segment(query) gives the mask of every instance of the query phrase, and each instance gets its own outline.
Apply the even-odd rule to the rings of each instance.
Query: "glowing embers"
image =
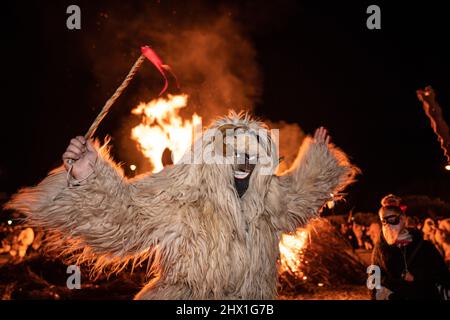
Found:
[[[280,263],[281,272],[287,271],[293,274],[297,277],[306,280],[306,276],[302,272],[301,268],[303,264],[304,251],[307,244],[309,234],[307,230],[302,228],[298,228],[295,232],[288,234],[282,234],[281,240],[279,244],[280,252]]]

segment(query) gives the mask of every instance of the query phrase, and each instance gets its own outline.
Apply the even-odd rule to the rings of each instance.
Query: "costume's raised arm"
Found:
[[[283,202],[286,214],[280,216],[277,222],[278,227],[283,231],[292,231],[306,223],[311,218],[318,216],[319,210],[326,202],[333,199],[332,195],[339,197],[339,192],[343,190],[347,185],[353,182],[355,177],[359,170],[350,163],[346,155],[339,149],[328,142],[325,131],[325,138],[316,139],[317,135],[313,138],[307,137],[302,144],[297,157],[293,165],[284,175],[280,177],[282,204]]]
[[[169,196],[163,191],[176,184],[171,178],[170,170],[161,172],[155,176],[151,175],[128,180],[110,158],[107,150],[100,148],[97,159],[93,167],[94,171],[87,180],[74,185],[68,185],[66,170],[62,167],[55,169],[37,186],[21,189],[4,207],[22,212],[26,215],[31,224],[45,227],[51,231],[56,231],[59,238],[54,239],[48,244],[53,247],[65,245],[66,253],[71,253],[80,260],[94,260],[100,267],[119,260],[125,261],[132,258],[146,256],[154,244],[169,241],[175,237],[177,225],[175,216],[177,211],[169,208],[175,201],[167,201]]]

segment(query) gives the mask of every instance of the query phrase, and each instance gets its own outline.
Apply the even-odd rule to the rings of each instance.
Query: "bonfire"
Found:
[[[279,265],[280,285],[280,293],[285,294],[293,294],[306,291],[310,292],[324,287],[331,288],[336,285],[349,284],[355,284],[360,285],[365,283],[365,268],[353,254],[350,247],[345,240],[341,238],[335,228],[325,219],[318,219],[303,228],[298,228],[295,232],[288,234],[282,234],[279,245],[280,253]],[[168,95],[168,98],[159,98],[146,103],[141,103],[132,110],[133,114],[141,117],[141,123],[132,129],[131,136],[136,143],[137,147],[150,162],[154,173],[163,169],[166,157],[165,153],[169,150],[172,157],[172,163],[177,162],[193,141],[202,123],[202,117],[193,112],[191,119],[183,119],[180,114],[181,109],[188,107],[188,97],[185,93],[178,95]],[[291,148],[284,144],[279,153],[289,159],[294,159],[298,147]],[[335,273],[339,265],[339,274]]]
[[[343,239],[339,238],[333,226],[325,219],[318,219],[307,226],[298,229],[293,233],[281,235],[279,246],[280,251],[279,266],[280,285],[279,289],[280,295],[294,295],[301,292],[310,292],[322,288],[331,288],[335,285],[345,283],[359,284],[364,283],[364,268],[348,251],[348,247]],[[65,270],[57,257],[45,255],[38,246],[30,246],[26,254],[22,254],[19,261],[11,254],[4,252],[6,259],[1,267],[3,274],[14,274],[12,280],[0,284],[1,293],[4,299],[15,298],[44,298],[48,299],[71,298],[87,298],[91,293],[94,298],[131,298],[131,294],[145,283],[144,270],[136,269],[132,275],[130,267],[121,273],[110,278],[101,277],[95,281],[83,280],[83,293],[78,294],[77,290],[68,290],[65,285],[66,274],[57,271],[40,273],[37,270]],[[176,163],[195,139],[201,130],[203,117],[193,112],[190,117],[181,117],[180,110],[188,108],[189,98],[187,94],[169,95],[141,103],[132,109],[132,115],[140,118],[140,123],[129,131],[130,136],[136,144],[136,148],[151,163],[153,173],[163,169],[165,165]],[[294,159],[297,148],[290,143],[285,145],[281,152],[289,162]],[[112,297],[103,296],[112,291],[117,292],[117,296]],[[292,127],[282,124],[286,130],[298,129],[296,126]],[[139,170],[135,165],[129,165],[132,171]],[[284,169],[291,164],[284,162]],[[22,270],[18,273],[16,269],[18,265]],[[16,226],[18,230],[27,226]],[[339,275],[335,272],[339,265]],[[291,151],[287,148],[290,144]],[[114,286],[122,288],[118,290]],[[292,131],[294,136],[297,132]]]

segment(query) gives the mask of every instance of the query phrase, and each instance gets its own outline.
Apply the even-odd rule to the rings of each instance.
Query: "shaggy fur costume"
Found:
[[[121,169],[111,160],[107,148],[98,148],[99,156],[94,166],[94,174],[78,186],[68,185],[64,167],[54,169],[38,186],[21,189],[5,207],[25,213],[33,224],[59,233],[50,245],[61,250],[78,263],[91,262],[95,271],[120,271],[130,261],[134,265],[149,262],[148,271],[154,277],[137,295],[135,299],[274,299],[276,295],[278,245],[280,233],[293,231],[317,215],[319,210],[330,197],[330,193],[337,194],[353,181],[358,169],[351,165],[344,153],[332,145],[316,143],[310,138],[306,138],[291,169],[279,176],[258,174],[261,167],[257,164],[250,178],[249,186],[243,197],[239,197],[235,188],[232,166],[225,164],[179,164],[166,168],[159,173],[140,176],[133,179],[125,178]],[[263,123],[255,121],[248,116],[232,114],[218,120],[209,128],[219,129],[224,126],[252,129],[266,128]]]

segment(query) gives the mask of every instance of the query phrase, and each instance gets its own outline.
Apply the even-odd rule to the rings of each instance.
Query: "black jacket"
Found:
[[[441,299],[437,287],[438,284],[450,289],[450,273],[442,257],[432,243],[423,239],[422,232],[415,230],[409,230],[414,240],[408,245],[400,249],[396,246],[387,244],[382,234],[379,243],[374,249],[372,256],[372,264],[379,266],[381,270],[381,285],[387,288],[393,292],[388,299],[393,300],[430,299]],[[414,281],[407,281],[403,280],[402,275],[405,271],[405,259],[408,271],[414,276]]]

